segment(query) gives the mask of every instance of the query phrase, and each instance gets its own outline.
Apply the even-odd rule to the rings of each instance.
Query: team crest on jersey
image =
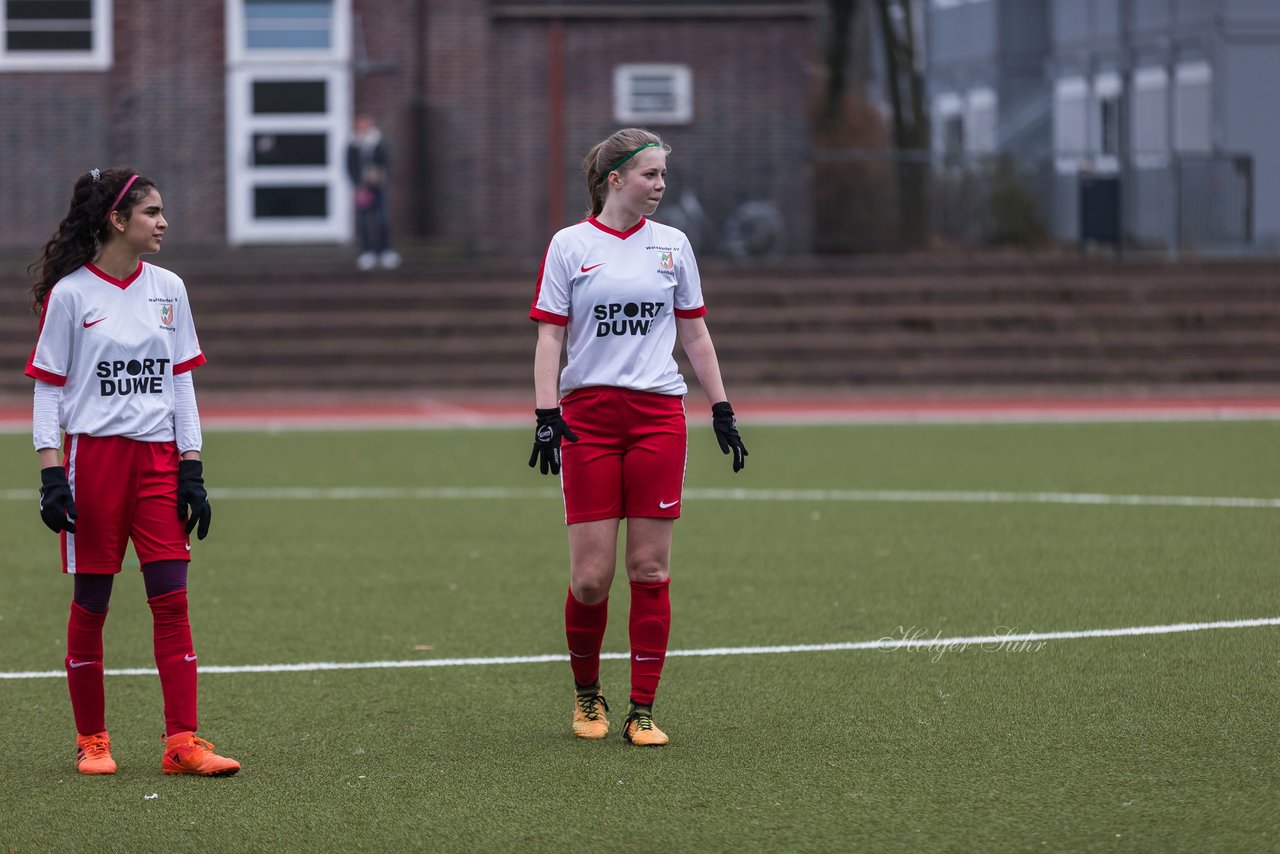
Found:
[[[660,254],[659,268],[662,270],[672,270],[674,266],[673,252],[665,251]]]
[[[174,317],[174,305],[171,303],[165,303],[160,305],[160,320],[161,324],[167,326],[172,325]]]

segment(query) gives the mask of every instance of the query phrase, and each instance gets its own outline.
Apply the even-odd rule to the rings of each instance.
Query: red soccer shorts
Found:
[[[573,391],[561,401],[562,417],[580,441],[563,441],[561,480],[568,524],[615,518],[679,518],[687,456],[687,431],[683,398],[608,386],[592,386]]]
[[[100,437],[78,435],[66,437],[65,464],[78,515],[75,534],[61,533],[64,573],[119,574],[130,538],[141,564],[164,560],[190,560],[190,543],[177,513],[177,465],[179,456],[175,442],[142,442],[118,436]]]

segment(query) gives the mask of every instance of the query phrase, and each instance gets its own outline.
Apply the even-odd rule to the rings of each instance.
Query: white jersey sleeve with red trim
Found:
[[[184,373],[206,362],[200,347],[184,283],[179,277],[173,276],[181,295],[181,310],[174,312],[173,323],[175,330],[173,347],[175,363],[173,372],[175,375]]]
[[[66,433],[99,436],[123,436],[144,441],[172,441],[174,437],[174,377],[205,362],[196,334],[185,287],[178,275],[142,262],[128,279],[117,280],[89,263],[58,282],[47,296],[38,339],[27,366],[26,375],[63,388],[58,421]]]
[[[69,361],[73,348],[74,333],[73,306],[68,303],[73,299],[66,289],[60,290],[55,288],[47,294],[40,316],[40,328],[37,343],[29,359],[25,373],[29,376],[59,387],[65,385],[69,367]]]
[[[688,388],[673,357],[676,334],[675,317],[699,317],[705,314],[697,266],[685,235],[677,229],[643,218],[627,232],[617,232],[592,218],[556,233],[545,256],[530,317],[535,320],[567,326],[568,361],[560,379],[561,395],[586,386],[603,385],[670,395],[683,395]]]
[[[676,276],[675,313],[677,317],[691,318],[705,316],[706,312],[701,286],[701,279],[692,248],[684,234],[677,232],[683,240],[683,247],[676,255]]]
[[[564,242],[561,238],[562,231],[554,237],[549,245],[540,270],[530,317],[534,319],[562,326],[567,325],[571,307],[571,273],[565,262]]]

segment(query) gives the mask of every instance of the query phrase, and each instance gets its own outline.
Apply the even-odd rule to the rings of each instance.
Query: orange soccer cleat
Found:
[[[239,771],[241,766],[236,760],[213,754],[214,745],[190,732],[182,732],[164,738],[166,743],[162,764],[162,769],[165,774],[175,775],[180,774],[203,776],[230,776]]]
[[[77,735],[77,765],[79,773],[88,775],[103,774],[116,774],[117,766],[110,752],[110,738],[108,732],[103,731],[92,735]]]
[[[637,706],[633,703],[625,723],[622,735],[625,741],[637,746],[663,746],[669,743],[669,737],[654,724],[651,707]]]
[[[592,739],[601,739],[608,735],[609,723],[605,713],[609,710],[604,698],[599,692],[598,684],[576,692],[572,728],[573,734],[579,738]]]

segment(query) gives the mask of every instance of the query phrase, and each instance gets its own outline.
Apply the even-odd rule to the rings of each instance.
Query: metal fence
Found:
[[[1254,189],[1252,159],[1243,155],[1141,156],[1124,163],[1115,158],[1078,157],[1019,160],[1012,157],[943,157],[924,152],[817,149],[812,159],[815,208],[814,251],[820,253],[864,253],[912,248],[1021,246],[1032,247],[1107,245],[1119,251],[1144,250],[1194,254],[1247,249],[1253,241]]]

